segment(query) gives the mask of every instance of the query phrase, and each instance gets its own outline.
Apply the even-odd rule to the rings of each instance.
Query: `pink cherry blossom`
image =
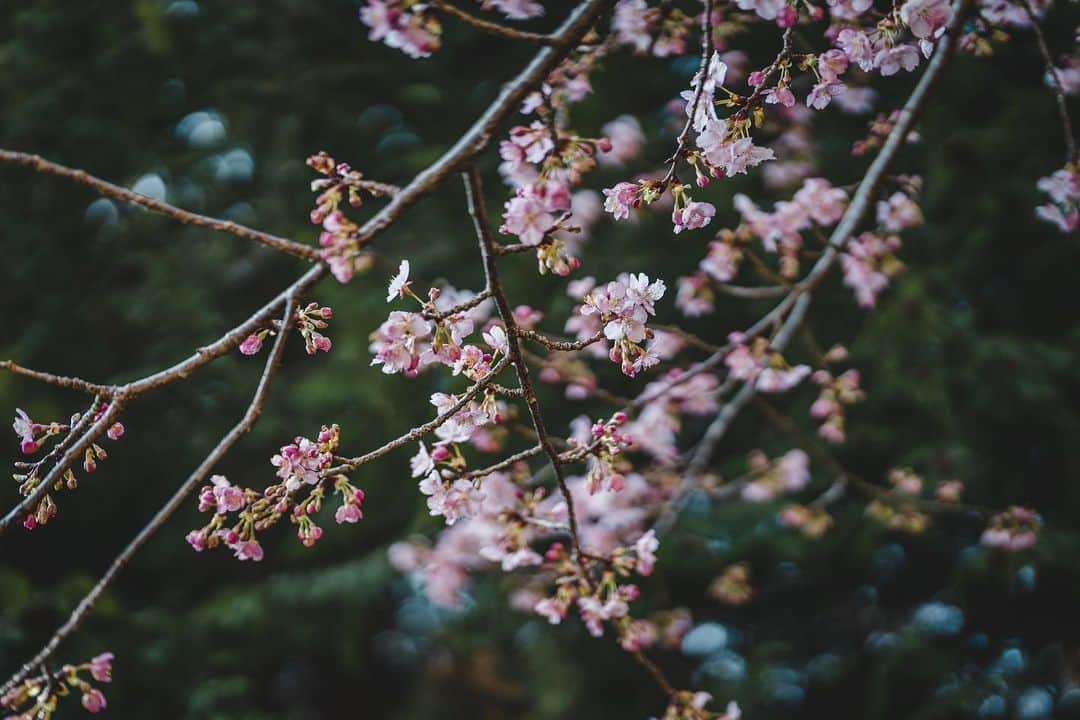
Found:
[[[696,229],[707,226],[715,215],[716,209],[711,203],[691,201],[686,206],[676,209],[673,213],[674,231],[677,235],[685,229]]]

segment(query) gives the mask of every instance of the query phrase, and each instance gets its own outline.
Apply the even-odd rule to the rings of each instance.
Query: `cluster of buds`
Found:
[[[1042,523],[1038,514],[1029,509],[1017,506],[1013,506],[991,518],[980,539],[981,544],[1011,552],[1016,552],[1033,547],[1037,539],[1037,535]]]
[[[589,465],[586,480],[589,493],[594,494],[600,490],[619,492],[625,488],[624,467],[625,463],[621,462],[621,453],[634,445],[632,438],[619,430],[627,423],[628,417],[625,412],[617,412],[608,421],[598,421],[591,426],[590,433],[593,441],[584,449],[589,451]]]
[[[355,208],[361,205],[365,193],[375,197],[381,197],[387,191],[382,185],[364,180],[362,174],[345,163],[337,163],[325,151],[307,158],[307,165],[326,177],[313,180],[311,190],[319,193],[316,199],[316,207],[309,213],[312,224],[322,225],[322,231],[319,238],[321,258],[329,264],[333,275],[342,283],[349,282],[355,273],[367,270],[373,264],[370,254],[362,252],[357,232],[359,227],[346,217],[341,208],[343,202],[347,199],[348,205]]]
[[[747,345],[747,338],[741,333],[736,332],[729,335],[729,340],[734,346],[725,356],[724,361],[732,377],[748,383],[752,382],[757,390],[764,393],[776,393],[785,392],[795,387],[810,374],[810,366],[803,365],[790,366],[780,352],[771,347],[767,339],[759,336],[754,338]]]
[[[814,372],[811,379],[821,388],[819,396],[811,406],[809,415],[824,422],[818,429],[819,435],[827,441],[835,444],[842,443],[845,439],[845,408],[861,401],[865,398],[865,392],[860,389],[860,372],[856,369],[850,369],[834,377],[828,370],[822,369]],[[825,357],[836,354],[847,354],[842,348],[835,348]]]
[[[83,417],[78,412],[71,417],[69,424],[54,422],[45,424],[34,422],[23,409],[17,409],[12,428],[20,438],[20,447],[23,454],[31,455],[42,449],[44,442],[53,437],[65,436],[60,445],[55,446],[54,451],[35,462],[16,462],[14,467],[21,472],[13,473],[13,479],[20,484],[19,491],[24,497],[29,496],[37,489],[43,478],[46,462],[71,440],[70,431]],[[57,507],[50,494],[46,494],[23,519],[23,525],[28,531],[46,523],[57,513]],[[93,441],[83,454],[83,469],[87,474],[96,471],[98,462],[108,459],[106,450],[97,443]],[[78,485],[78,478],[69,466],[61,474],[52,487],[53,491],[74,490]],[[106,436],[112,441],[118,440],[125,434],[125,425],[116,421],[106,431]],[[92,409],[91,420],[98,422],[109,408],[109,403],[102,402]]]
[[[881,235],[870,232],[865,232],[860,235],[849,239],[845,251],[840,255],[844,276],[844,283],[854,291],[858,304],[865,308],[873,308],[876,304],[877,296],[888,286],[891,279],[903,269],[903,264],[894,254],[901,246],[901,239],[896,235]]]
[[[891,502],[881,499],[875,499],[866,506],[866,515],[892,530],[910,534],[920,534],[926,530],[930,522],[929,516],[911,507],[910,503],[905,503],[902,498],[918,498],[922,495],[925,485],[924,479],[908,467],[890,469],[888,480],[892,487],[891,494],[897,497],[897,501]]]
[[[64,665],[59,671],[51,672],[47,670],[41,675],[25,680],[0,697],[0,708],[14,712],[6,720],[50,720],[57,706],[59,698],[78,692],[81,696],[81,704],[88,712],[97,714],[107,706],[105,695],[91,682],[104,683],[111,682],[113,653],[107,652],[95,657],[88,662],[78,665]]]
[[[330,339],[319,332],[328,326],[327,322],[333,315],[332,309],[327,306],[321,306],[313,301],[303,308],[296,311],[296,326],[305,341],[305,349],[308,355],[315,355],[318,351],[329,352],[332,346]]]
[[[213,516],[207,525],[189,533],[185,538],[197,552],[223,544],[232,550],[238,559],[258,561],[263,558],[263,551],[256,534],[274,526],[286,513],[297,528],[298,539],[309,548],[322,537],[322,530],[311,518],[321,510],[327,486],[341,496],[341,504],[335,513],[335,520],[338,524],[358,522],[362,517],[363,491],[352,485],[343,474],[326,475],[326,471],[332,463],[339,444],[340,430],[337,425],[323,426],[316,442],[299,436],[271,459],[282,482],[268,486],[262,493],[249,488],[242,489],[230,483],[224,476],[216,475],[211,478],[211,485],[202,487],[199,494],[199,512],[213,511]],[[311,488],[303,499],[298,496],[304,486]],[[229,525],[229,516],[234,513],[236,519]]]
[[[297,308],[294,320],[295,326],[304,340],[306,353],[314,356],[318,351],[329,352],[332,346],[331,340],[320,332],[328,327],[327,321],[333,317],[332,308],[313,302],[302,308]],[[274,320],[271,327],[265,328],[250,334],[239,346],[240,353],[249,356],[257,354],[268,337],[282,331],[282,324],[280,320]]]

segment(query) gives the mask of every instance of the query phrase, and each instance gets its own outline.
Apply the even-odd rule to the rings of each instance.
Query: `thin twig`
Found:
[[[510,359],[514,365],[536,433],[538,442],[551,462],[558,486],[566,503],[571,539],[575,553],[581,554],[580,537],[574,505],[559,455],[548,433],[532,382],[527,364],[522,356],[521,339],[528,333],[518,326],[500,280],[494,251],[495,243],[483,198],[480,176],[475,167],[471,167],[463,174],[469,212],[473,219],[485,272],[486,286],[490,289],[506,331]]]
[[[1077,148],[1071,119],[1064,90],[1043,31],[1032,6],[1029,0],[1020,0],[1034,32],[1039,50],[1043,58],[1056,102],[1059,116],[1061,122],[1066,150],[1065,165],[1077,161]]]

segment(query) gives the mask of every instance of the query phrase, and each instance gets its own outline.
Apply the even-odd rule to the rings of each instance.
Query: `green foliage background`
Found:
[[[1077,716],[1080,697],[1073,691],[1077,643],[1080,393],[1077,240],[1034,220],[1035,180],[1061,165],[1060,131],[1029,36],[988,59],[958,58],[920,122],[922,142],[903,153],[902,171],[923,174],[926,223],[904,241],[907,270],[870,315],[857,309],[835,275],[812,307],[813,329],[822,342],[850,342],[870,398],[855,410],[842,461],[877,483],[892,466],[910,464],[930,479],[961,478],[973,503],[1030,505],[1042,511],[1048,529],[1033,552],[1006,559],[976,548],[980,525],[970,518],[944,519],[921,537],[894,536],[864,517],[859,497],[836,505],[837,528],[818,543],[799,540],[775,524],[776,507],[693,503],[665,547],[645,605],[690,607],[699,621],[723,624],[728,642],[659,659],[675,679],[742,702],[748,716],[904,718]],[[32,151],[126,185],[151,172],[163,178],[173,203],[314,243],[305,156],[323,148],[381,181],[404,182],[451,144],[531,52],[448,23],[443,53],[417,63],[367,39],[350,0],[63,2],[18,0],[0,5],[0,147]],[[268,544],[266,562],[239,564],[225,553],[192,554],[181,536],[198,522],[193,499],[136,559],[58,659],[74,662],[110,648],[118,655],[106,713],[115,718],[624,718],[660,713],[662,696],[613,642],[590,640],[575,621],[557,629],[508,609],[498,577],[477,583],[470,611],[435,611],[386,565],[385,548],[394,538],[434,530],[399,452],[354,476],[368,494],[367,517],[358,527],[329,526],[317,549],[304,550],[284,527]],[[0,169],[1,357],[101,381],[122,381],[174,362],[243,318],[297,275],[301,263],[231,237],[190,229],[127,207],[106,207],[81,187],[6,166]],[[234,355],[133,406],[124,418],[129,431],[97,473],[60,498],[61,514],[45,529],[0,540],[0,671],[7,674],[40,645],[114,556],[243,412],[262,363]],[[410,257],[417,277],[479,288],[479,268],[459,185],[451,181],[377,242],[384,263],[346,287],[324,281],[312,297],[335,308],[332,354],[310,359],[293,343],[261,421],[218,468],[240,484],[261,486],[272,477],[268,457],[289,438],[338,421],[349,453],[371,448],[430,415],[429,392],[457,386],[434,375],[412,382],[371,369],[366,335],[386,316],[382,282],[401,257]],[[669,147],[659,108],[683,86],[694,64],[619,56],[593,78],[597,93],[575,111],[579,128],[594,133],[616,113],[642,116],[655,160]],[[665,219],[603,227],[585,255],[585,271],[603,278],[629,268],[673,280],[701,259],[707,232],[672,237]],[[856,181],[867,162],[847,152],[865,122],[827,111],[814,122],[821,171],[839,185]],[[569,309],[558,278],[537,278],[530,258],[505,261],[512,300],[548,310],[552,330]],[[83,400],[0,374],[0,408],[23,407],[38,419],[66,418]],[[736,475],[750,448],[781,452],[791,445],[751,410],[721,447],[719,470]],[[733,610],[705,597],[705,586],[725,565],[749,560],[759,597]],[[196,110],[218,112],[226,131],[220,141],[197,148],[176,131],[178,121]],[[754,176],[711,186],[719,226],[736,221],[729,197],[738,190],[769,199]],[[761,309],[727,305],[690,328],[718,338]],[[930,602],[959,608],[963,630],[941,634],[917,615]],[[1078,14],[1056,11],[1047,23],[1053,48],[1067,49]],[[555,428],[587,409],[543,388]],[[908,75],[887,81],[878,110],[897,106],[913,82]],[[745,39],[755,63],[776,52],[773,31]],[[778,403],[803,422],[814,391],[804,388]],[[488,153],[489,203],[497,209],[502,191]],[[598,172],[589,186],[609,186],[619,176]],[[17,500],[13,481],[0,494],[5,508]],[[549,16],[561,17],[570,3],[551,2]],[[18,445],[10,434],[3,447],[13,461]],[[813,492],[830,482],[817,467]],[[676,320],[669,298],[660,314]]]

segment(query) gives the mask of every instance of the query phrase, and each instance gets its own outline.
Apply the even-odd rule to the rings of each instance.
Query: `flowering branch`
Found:
[[[243,417],[219,442],[181,486],[112,562],[104,574],[73,610],[67,621],[57,629],[41,649],[0,687],[0,696],[22,681],[39,666],[47,661],[63,641],[75,631],[98,600],[134,555],[165,523],[239,439],[251,430],[261,414],[272,380],[280,363],[289,333],[281,332],[277,337],[265,365],[254,394]],[[291,318],[297,304],[296,292],[286,295],[283,323]]]

